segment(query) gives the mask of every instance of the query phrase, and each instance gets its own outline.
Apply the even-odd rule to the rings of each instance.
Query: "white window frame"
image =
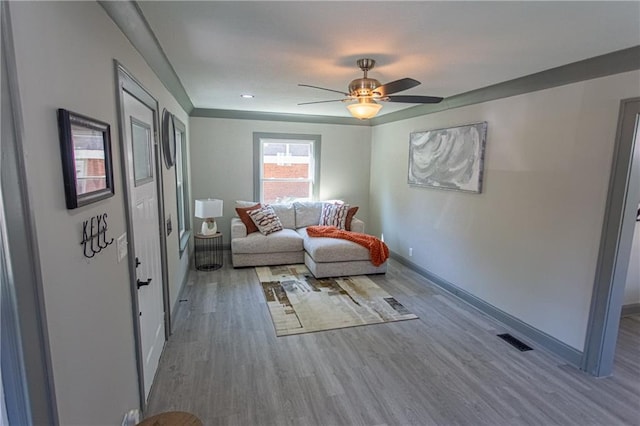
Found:
[[[175,162],[176,184],[177,221],[179,248],[180,258],[186,250],[191,233],[189,206],[189,192],[187,143],[186,126],[178,119],[174,115],[175,143]]]
[[[253,136],[254,146],[254,200],[263,202],[263,182],[268,181],[290,181],[294,182],[309,181],[311,185],[311,200],[318,200],[319,196],[320,182],[320,164],[321,142],[321,135],[305,134],[270,133],[258,132],[254,132]],[[265,143],[282,142],[290,141],[293,143],[307,142],[311,144],[312,161],[311,166],[310,179],[265,179],[263,176],[263,147]]]

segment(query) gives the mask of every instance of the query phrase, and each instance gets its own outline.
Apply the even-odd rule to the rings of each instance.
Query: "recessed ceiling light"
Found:
[[[255,96],[251,94],[242,94],[240,95],[242,98],[249,99],[254,98]]]

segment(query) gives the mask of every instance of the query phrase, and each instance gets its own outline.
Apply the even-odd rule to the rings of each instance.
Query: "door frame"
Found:
[[[121,170],[124,192],[125,216],[128,246],[128,264],[129,268],[133,323],[140,404],[142,411],[146,410],[146,402],[144,382],[143,361],[139,315],[138,289],[136,283],[135,248],[133,233],[134,232],[132,207],[130,201],[132,189],[129,184],[126,165],[126,146],[124,104],[122,93],[125,91],[152,110],[154,125],[153,140],[155,164],[157,202],[158,208],[161,266],[163,286],[162,284],[165,337],[165,343],[169,336],[171,324],[169,305],[168,262],[167,263],[166,236],[164,229],[165,220],[161,145],[159,141],[159,103],[144,86],[134,78],[132,74],[121,64],[115,59],[114,64],[116,83],[116,97],[121,159]]]
[[[585,345],[582,360],[582,369],[595,376],[600,377],[612,375],[614,358],[626,282],[626,274],[630,257],[638,204],[637,194],[640,179],[631,177],[640,174],[640,164],[634,164],[635,145],[640,142],[635,140],[640,120],[640,96],[621,101],[604,219]]]

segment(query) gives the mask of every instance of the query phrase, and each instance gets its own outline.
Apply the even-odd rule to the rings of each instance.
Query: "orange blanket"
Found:
[[[385,262],[389,256],[389,250],[386,244],[378,238],[367,234],[341,230],[333,226],[309,226],[307,229],[307,234],[311,237],[323,237],[344,239],[358,244],[368,249],[370,254],[370,259],[374,266],[379,266]]]

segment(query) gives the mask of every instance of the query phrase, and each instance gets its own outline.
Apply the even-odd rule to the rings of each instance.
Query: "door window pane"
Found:
[[[138,186],[152,180],[153,176],[151,156],[152,154],[152,147],[151,130],[148,125],[132,118],[131,121],[131,128],[133,152],[135,185]]]

